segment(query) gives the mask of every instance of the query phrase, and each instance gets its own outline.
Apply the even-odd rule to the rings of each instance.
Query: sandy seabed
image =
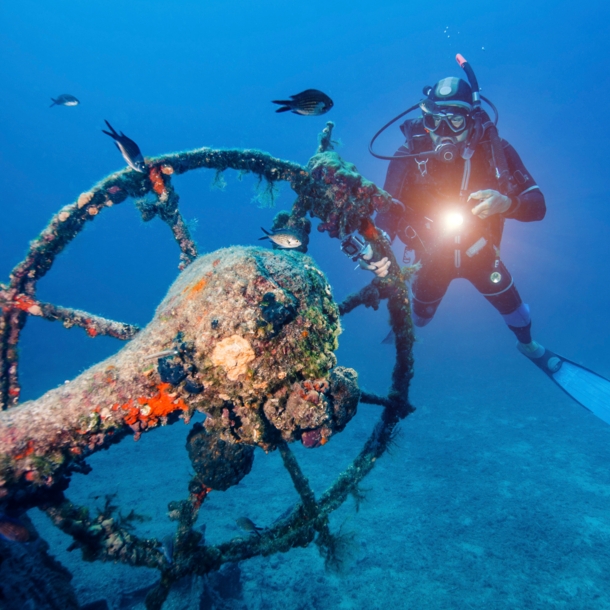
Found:
[[[403,423],[396,446],[380,459],[362,486],[368,493],[358,512],[351,497],[331,518],[332,529],[355,534],[341,573],[327,572],[316,546],[243,562],[210,579],[190,579],[177,586],[164,607],[171,610],[220,608],[229,610],[405,608],[414,609],[610,609],[610,469],[610,428],[572,401],[531,366],[520,367],[518,383],[507,384],[505,375],[487,376],[484,380],[455,363],[445,366],[441,383],[432,370],[418,373],[411,397],[418,410]],[[74,502],[101,507],[105,493],[113,493],[124,514],[132,509],[151,518],[136,527],[140,535],[161,538],[174,530],[166,514],[168,501],[185,498],[190,466],[184,446],[189,427],[180,423],[143,436],[137,444],[130,440],[92,457],[93,473],[76,476],[67,494]],[[205,524],[209,544],[248,534],[238,529],[234,520],[245,515],[262,527],[269,525],[298,499],[277,452],[267,455],[258,449],[252,473],[228,492],[212,492],[200,512],[199,524]],[[112,609],[144,609],[142,588],[155,582],[157,572],[118,565],[81,562],[79,551],[65,552],[71,540],[50,525],[44,514],[31,511],[37,527],[59,560],[70,569],[81,604],[105,598]],[[317,495],[323,492],[360,450],[379,414],[377,407],[361,405],[355,419],[326,446],[313,450],[292,446]]]

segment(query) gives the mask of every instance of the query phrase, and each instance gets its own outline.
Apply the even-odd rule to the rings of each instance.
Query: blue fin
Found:
[[[610,425],[610,381],[587,368],[573,362],[546,349],[543,357],[531,360],[545,373],[564,391],[573,399],[606,423]],[[560,362],[558,367],[553,365],[553,358],[558,358]],[[551,366],[548,365],[551,360]]]

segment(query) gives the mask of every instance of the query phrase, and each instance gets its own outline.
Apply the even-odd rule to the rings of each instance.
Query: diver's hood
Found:
[[[422,92],[427,96],[420,104],[433,105],[438,111],[444,106],[449,106],[462,107],[470,112],[474,109],[473,100],[473,92],[472,88],[467,82],[462,79],[454,77],[448,77],[441,80],[433,87],[426,86]],[[435,112],[431,107],[430,111]]]

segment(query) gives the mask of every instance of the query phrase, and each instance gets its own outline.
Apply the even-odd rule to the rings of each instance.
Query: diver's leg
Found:
[[[453,277],[449,266],[441,263],[441,261],[432,259],[423,263],[422,268],[418,271],[412,284],[412,315],[415,326],[422,327],[428,324],[434,316],[444,296]]]
[[[514,334],[518,341],[518,349],[530,357],[536,358],[544,354],[544,348],[531,338],[531,318],[529,306],[523,302],[510,273],[502,262],[496,267],[495,252],[481,252],[481,258],[471,263],[467,278],[501,315],[508,327]]]

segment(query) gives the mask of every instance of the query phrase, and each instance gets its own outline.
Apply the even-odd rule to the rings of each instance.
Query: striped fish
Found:
[[[308,89],[298,94],[290,96],[291,100],[275,100],[271,102],[282,106],[275,111],[279,113],[290,111],[296,114],[307,116],[317,116],[326,113],[332,108],[334,104],[330,97],[318,90],[314,89]]]
[[[123,157],[129,166],[136,171],[143,173],[146,171],[146,164],[139,148],[136,143],[121,132],[117,133],[107,120],[104,121],[110,130],[110,132],[103,130],[101,131],[115,140],[115,144],[121,153]]]

